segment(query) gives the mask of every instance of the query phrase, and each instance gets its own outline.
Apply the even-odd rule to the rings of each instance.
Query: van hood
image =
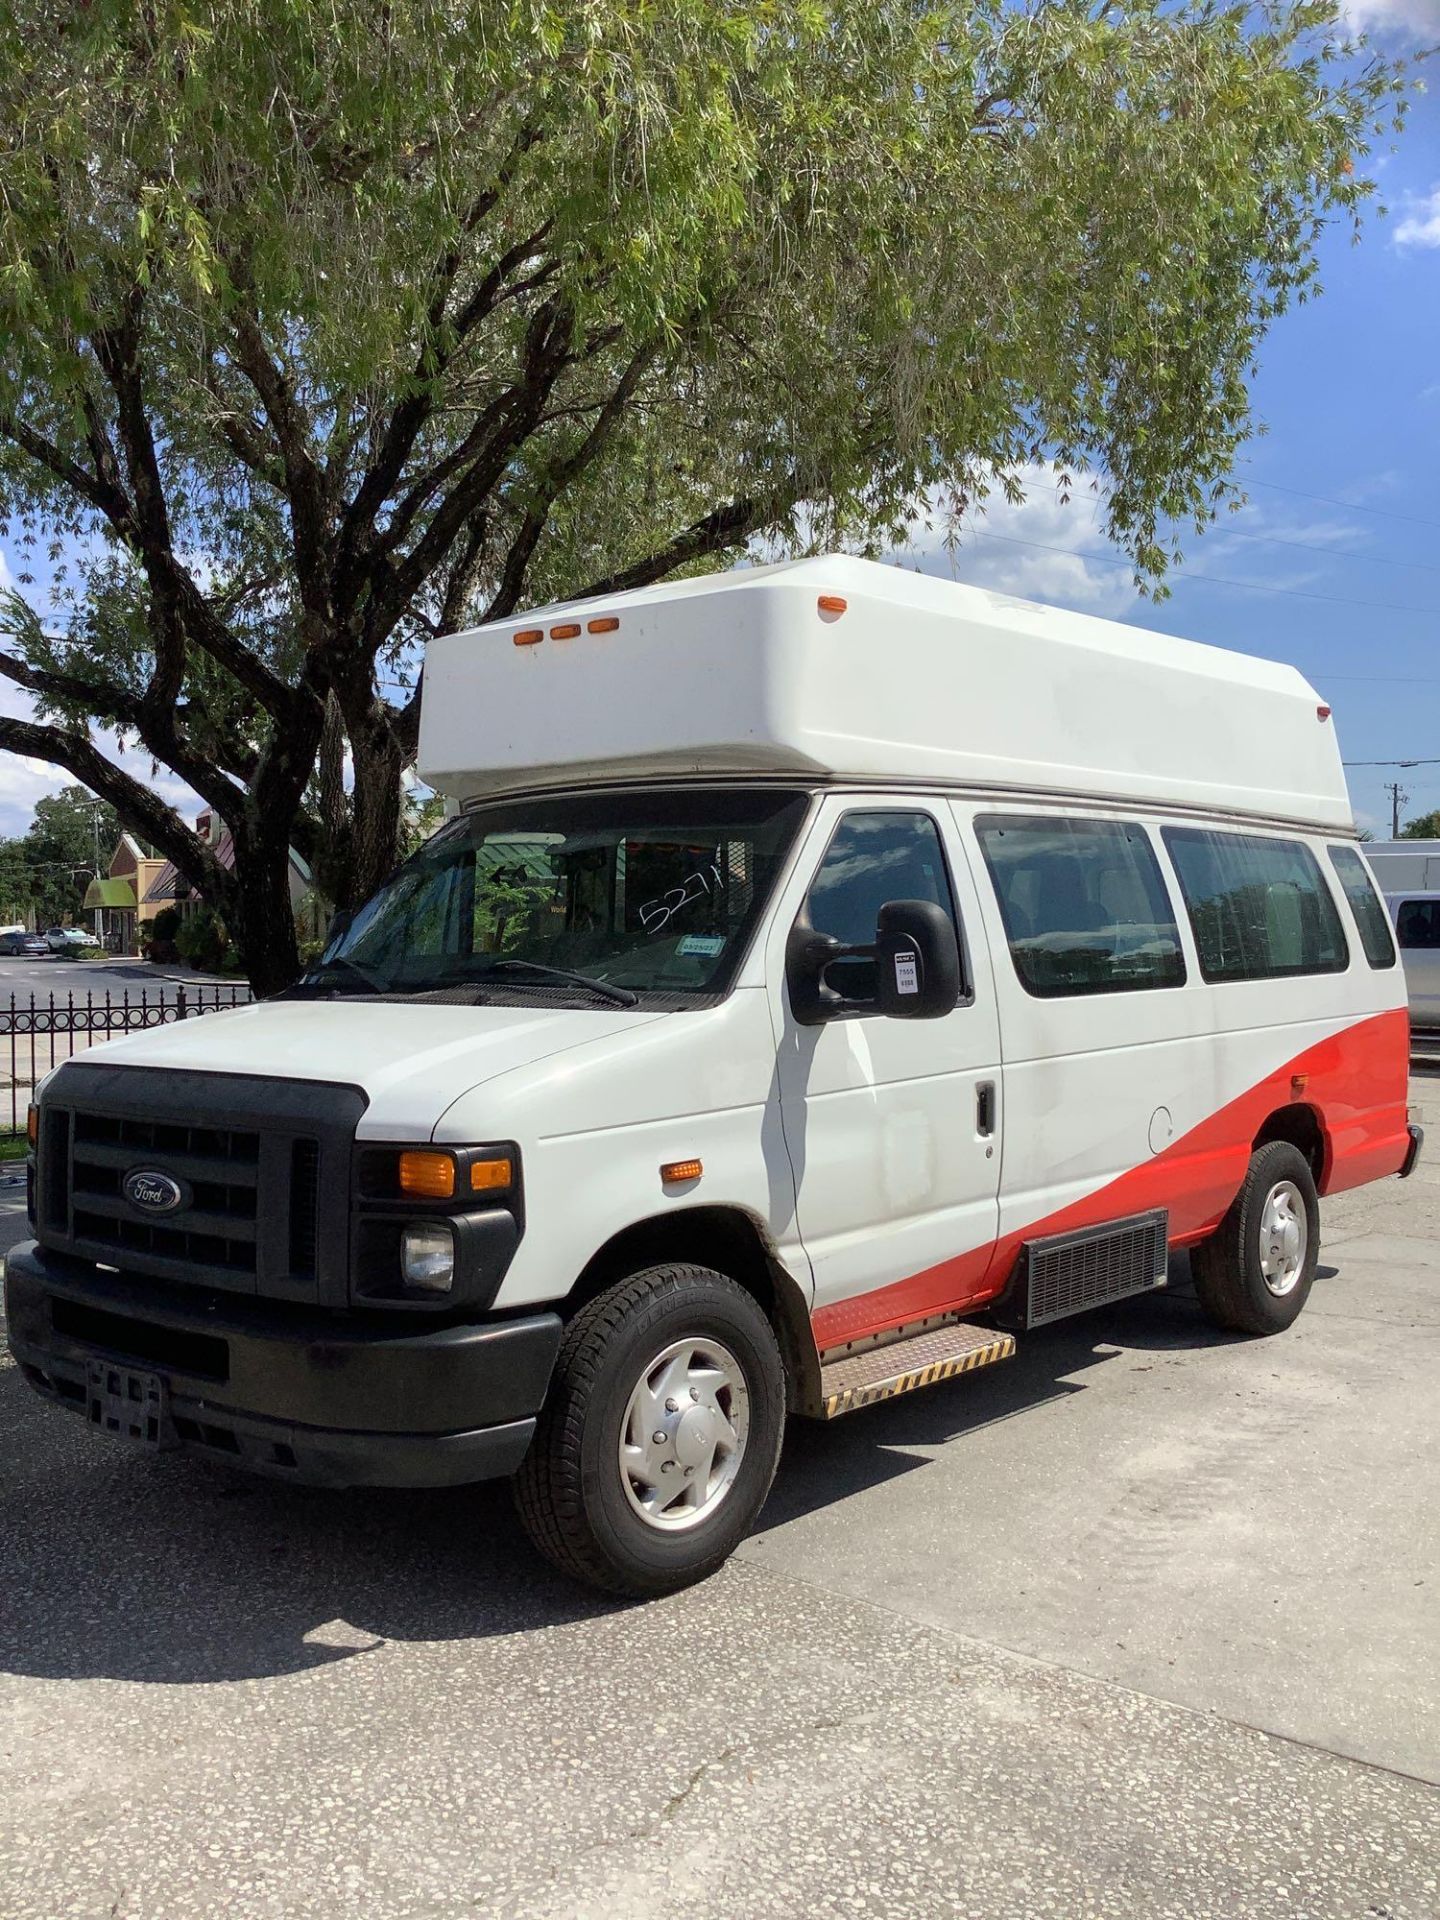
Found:
[[[318,1081],[359,1087],[369,1101],[358,1131],[360,1138],[429,1139],[439,1119],[459,1097],[496,1077],[666,1017],[661,1013],[624,1010],[537,1009],[485,1006],[379,1004],[349,999],[266,1002],[149,1029],[91,1050],[82,1058],[100,1064]]]

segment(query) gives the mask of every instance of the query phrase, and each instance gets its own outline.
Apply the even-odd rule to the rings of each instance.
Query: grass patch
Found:
[[[0,1163],[18,1161],[23,1161],[27,1152],[27,1139],[24,1133],[0,1133]]]

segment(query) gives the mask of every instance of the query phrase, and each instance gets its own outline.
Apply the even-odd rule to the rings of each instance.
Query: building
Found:
[[[150,855],[130,833],[123,833],[113,852],[105,875],[92,880],[83,899],[84,910],[95,913],[95,932],[111,953],[136,953],[144,930],[160,909],[160,903],[151,900],[151,890],[167,863],[161,857]]]

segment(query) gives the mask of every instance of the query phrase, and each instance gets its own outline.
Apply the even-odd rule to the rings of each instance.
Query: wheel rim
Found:
[[[1267,1289],[1278,1298],[1289,1294],[1298,1283],[1304,1264],[1308,1241],[1308,1218],[1302,1193],[1293,1181],[1280,1181],[1270,1190],[1262,1209],[1259,1232],[1259,1252],[1261,1272]]]
[[[710,1518],[732,1488],[745,1451],[749,1425],[749,1395],[744,1373],[731,1351],[716,1341],[692,1337],[671,1342],[644,1367],[630,1395],[621,1429],[618,1458],[622,1484],[630,1506],[646,1525],[663,1532],[685,1531]]]

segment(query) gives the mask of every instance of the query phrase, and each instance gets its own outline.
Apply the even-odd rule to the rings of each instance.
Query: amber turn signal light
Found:
[[[667,1163],[663,1163],[660,1168],[662,1181],[667,1184],[691,1181],[700,1178],[703,1172],[703,1162],[699,1159],[689,1159]]]
[[[31,1148],[36,1146],[38,1139],[39,1108],[32,1103],[28,1108],[27,1115],[27,1137],[28,1143]]]
[[[398,1179],[400,1190],[407,1195],[432,1199],[448,1199],[454,1196],[456,1171],[454,1161],[450,1155],[442,1152],[410,1149],[399,1154]]]
[[[476,1160],[469,1166],[469,1183],[473,1192],[490,1192],[510,1187],[513,1179],[513,1168],[511,1158],[504,1156],[492,1159]]]

